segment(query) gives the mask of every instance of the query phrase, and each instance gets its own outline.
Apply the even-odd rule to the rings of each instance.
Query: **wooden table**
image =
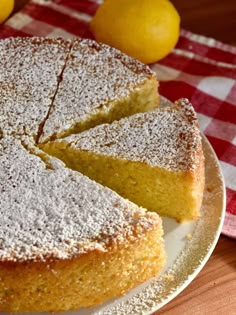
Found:
[[[236,241],[222,235],[211,257],[206,265],[200,273],[190,285],[179,295],[155,314],[168,315],[236,315]],[[236,45],[236,0],[200,0],[196,1],[176,0],[172,1],[180,13],[183,27],[197,33],[213,37],[227,43]],[[18,10],[28,0],[16,0],[16,6],[15,10]]]

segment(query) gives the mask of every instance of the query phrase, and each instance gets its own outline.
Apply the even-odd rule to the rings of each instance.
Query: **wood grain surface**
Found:
[[[209,260],[203,269],[190,285],[172,301],[155,313],[155,315],[215,315],[236,315],[236,241],[225,236],[221,236],[213,253]]]
[[[153,315],[236,315],[236,240],[221,236],[217,245],[211,257],[203,269],[199,274],[187,288],[173,300]],[[180,13],[182,26],[190,31],[204,35],[213,37],[222,41],[236,46],[236,0],[200,0],[196,1],[190,0],[172,0],[173,3]],[[19,10],[28,0],[16,0],[15,10]]]
[[[182,27],[187,29],[193,32],[212,37],[222,41],[229,44],[236,45],[236,0],[196,0],[198,1],[190,0],[172,0],[172,2],[175,6],[179,12],[181,17],[181,23]]]

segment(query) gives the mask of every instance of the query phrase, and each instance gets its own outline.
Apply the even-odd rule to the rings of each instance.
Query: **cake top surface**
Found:
[[[83,132],[77,135],[73,135],[60,140],[56,140],[56,142],[66,142],[70,148],[93,152],[97,154],[133,161],[146,163],[151,166],[156,167],[160,167],[172,171],[194,171],[197,167],[200,161],[202,154],[201,137],[195,112],[192,106],[187,99],[181,99],[175,103],[173,107],[159,109],[144,113],[140,113],[114,122],[110,124],[104,124]]]
[[[77,122],[83,120],[101,106],[105,106],[108,102],[128,95],[130,89],[136,87],[149,77],[155,74],[146,66],[137,61],[106,45],[97,43],[91,40],[82,40],[78,39],[72,40],[56,39],[32,37],[33,38],[9,38],[0,41],[0,127],[6,135],[22,135],[27,134],[38,140],[45,124],[43,139],[72,126]]]
[[[0,40],[0,127],[5,134],[16,134],[20,135],[27,134],[36,137],[39,126],[46,117],[50,107],[57,87],[58,81],[66,60],[72,42],[59,39],[33,38],[9,38],[4,40]]]
[[[125,242],[127,237],[132,237],[135,229],[147,229],[160,220],[156,214],[147,214],[145,210],[122,198],[109,189],[102,186],[82,175],[64,167],[63,163],[56,159],[50,157],[46,164],[39,157],[25,149],[21,142],[11,137],[5,137],[0,140],[0,213],[1,217],[0,224],[0,261],[9,261],[41,260],[53,258],[67,259],[79,254],[85,253],[91,250],[106,251],[106,247],[109,242]]]
[[[124,98],[129,96],[131,90],[138,88],[149,78],[155,75],[149,67],[127,56],[115,49],[103,44],[99,44],[90,40],[74,40],[70,54],[63,72],[62,78],[49,116],[44,126],[40,142],[44,142],[53,134],[63,134],[64,131],[74,127],[76,124],[80,123],[92,115],[95,115],[99,109],[107,107],[110,102]]]

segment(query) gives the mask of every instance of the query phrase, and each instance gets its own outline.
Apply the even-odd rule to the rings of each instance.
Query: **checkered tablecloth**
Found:
[[[223,229],[223,233],[236,238],[236,80],[236,47],[231,47],[213,39],[191,33],[185,30],[181,30],[180,39],[174,51],[158,63],[151,65],[152,69],[156,71],[160,82],[160,93],[172,101],[185,96],[190,99],[198,114],[201,129],[205,134],[212,145],[220,161],[226,183],[227,203],[227,211]],[[5,38],[11,36],[46,36],[55,37],[59,36],[69,38],[77,36],[88,38],[93,38],[88,27],[88,23],[102,1],[90,0],[33,0],[22,10],[0,27],[0,38]]]

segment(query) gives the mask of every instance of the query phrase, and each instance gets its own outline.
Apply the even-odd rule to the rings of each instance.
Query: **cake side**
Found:
[[[158,103],[158,83],[155,74],[148,67],[116,50],[106,45],[97,43],[90,40],[75,40],[66,65],[60,85],[48,118],[44,125],[42,134],[39,140],[40,143],[48,141],[50,139],[63,137],[70,134],[79,132],[99,124],[112,121],[141,111],[145,111],[155,108]]]
[[[155,211],[160,215],[174,218],[181,222],[196,219],[200,214],[200,209],[204,184],[204,163],[194,172],[173,172],[157,167],[152,167],[142,162],[135,162],[103,155],[92,152],[77,150],[70,148],[65,150],[61,147],[49,151],[56,156],[61,157],[68,167],[78,171],[99,183],[110,188],[123,197],[128,199],[140,206],[144,207],[150,211]]]
[[[124,294],[132,288],[158,274],[165,264],[166,259],[162,237],[162,228],[159,222],[152,218],[152,223],[147,229],[137,225],[134,230],[135,238],[131,238],[127,236],[125,245],[117,244],[108,244],[106,253],[97,249],[71,259],[59,260],[47,260],[43,262],[17,263],[0,263],[0,305],[1,311],[10,312],[23,312],[28,311],[33,312],[48,311],[53,312],[77,309],[81,307],[90,307],[102,303],[107,300]]]

